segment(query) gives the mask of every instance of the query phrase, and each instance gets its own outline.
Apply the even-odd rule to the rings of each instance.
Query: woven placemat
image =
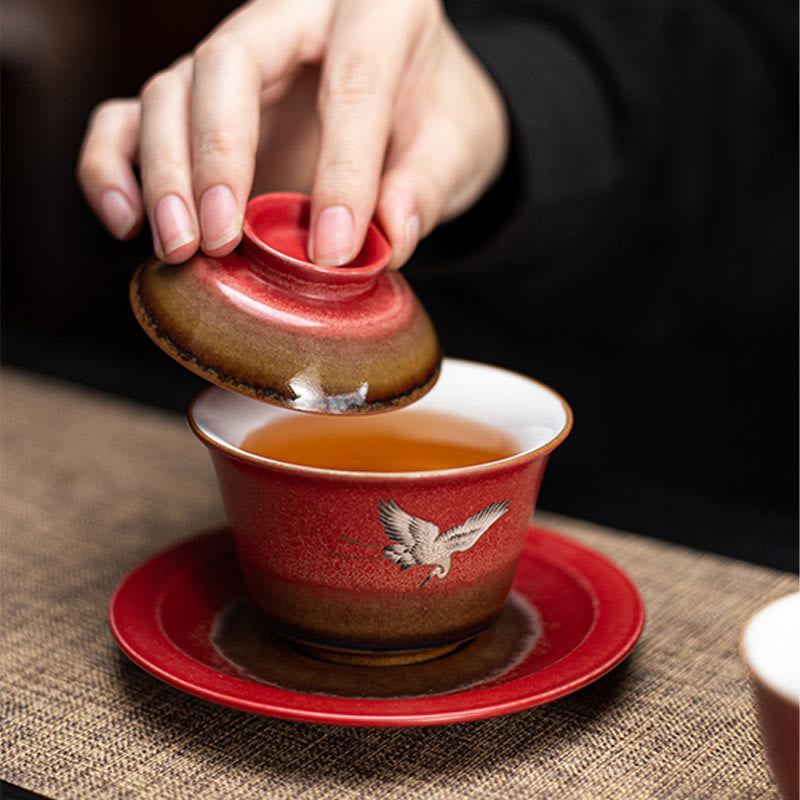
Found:
[[[649,617],[638,647],[622,666],[588,688],[549,705],[490,720],[423,729],[351,729],[296,723],[249,715],[185,695],[144,673],[120,652],[106,626],[107,603],[115,586],[137,563],[171,543],[225,522],[208,457],[181,418],[8,369],[0,377],[2,541],[2,621],[0,632],[2,667],[2,779],[58,800],[292,798],[397,798],[511,800],[515,798],[777,798],[778,794],[764,760],[746,674],[738,654],[738,633],[749,615],[767,601],[797,589],[793,576],[554,516],[541,515],[537,521],[602,551],[622,566],[640,586]]]

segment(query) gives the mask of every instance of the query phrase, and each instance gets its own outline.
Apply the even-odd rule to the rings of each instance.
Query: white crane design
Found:
[[[506,501],[492,503],[471,516],[463,523],[453,527],[440,534],[440,528],[433,523],[411,515],[404,511],[392,500],[385,501],[381,500],[379,504],[379,516],[387,536],[392,543],[383,548],[383,556],[400,565],[402,571],[418,565],[434,566],[432,570],[419,587],[423,586],[434,576],[443,579],[450,572],[452,553],[466,551],[475,545],[488,528],[507,512],[510,502]]]

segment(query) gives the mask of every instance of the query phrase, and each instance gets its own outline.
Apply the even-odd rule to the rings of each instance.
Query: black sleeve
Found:
[[[445,5],[457,29],[491,74],[504,95],[512,126],[511,149],[504,172],[473,208],[428,236],[404,270],[431,314],[447,354],[499,364],[533,375],[563,392],[575,410],[576,430],[553,463],[546,484],[550,507],[648,532],[648,520],[624,516],[640,483],[664,484],[743,503],[771,505],[796,514],[798,317],[797,0],[453,0]],[[604,481],[593,507],[582,489]],[[650,502],[643,516],[662,514],[663,506]],[[789,542],[796,541],[795,517]]]
[[[432,266],[483,268],[483,249],[501,243],[529,256],[525,263],[554,257],[597,235],[597,226],[614,226],[618,236],[650,241],[668,240],[715,221],[728,208],[748,206],[754,194],[764,196],[796,162],[797,116],[797,3],[772,0],[724,3],[701,0],[515,0],[455,0],[446,4],[447,11],[462,36],[493,76],[506,99],[512,126],[512,147],[506,171],[471,217],[446,228]]]

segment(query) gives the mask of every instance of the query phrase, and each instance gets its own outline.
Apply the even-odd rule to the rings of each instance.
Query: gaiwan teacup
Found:
[[[446,359],[438,382],[428,394],[409,408],[359,418],[323,417],[280,408],[212,386],[193,402],[188,416],[194,431],[210,450],[249,598],[263,613],[266,624],[310,654],[336,662],[375,665],[408,664],[444,655],[480,633],[498,617],[509,593],[549,454],[566,438],[572,423],[571,410],[560,396],[539,382],[509,371],[475,363]]]

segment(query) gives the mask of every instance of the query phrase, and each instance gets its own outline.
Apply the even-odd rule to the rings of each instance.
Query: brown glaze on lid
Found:
[[[306,260],[309,200],[305,195],[282,193],[259,196],[251,200],[246,211],[243,242],[231,255],[214,259],[200,253],[177,267],[152,259],[139,268],[131,281],[130,296],[135,315],[146,332],[165,352],[199,375],[220,386],[277,405],[305,411],[334,414],[372,413],[406,406],[423,396],[438,379],[441,357],[438,339],[428,316],[400,273],[383,269],[391,256],[390,246],[375,225],[371,223],[362,252],[347,267],[325,268]]]

